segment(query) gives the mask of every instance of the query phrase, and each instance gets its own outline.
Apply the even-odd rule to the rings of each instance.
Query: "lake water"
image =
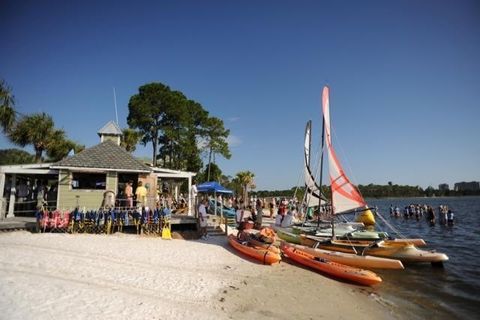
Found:
[[[433,267],[429,264],[413,265],[407,265],[405,270],[391,271],[383,270],[379,272],[384,281],[375,291],[378,295],[397,308],[402,308],[401,313],[406,314],[408,318],[455,319],[469,319],[478,318],[478,311],[480,307],[480,197],[444,197],[440,198],[407,198],[385,199],[366,199],[370,206],[377,206],[383,217],[407,238],[422,238],[428,243],[426,248],[445,253],[449,256],[449,261],[445,262],[443,268]],[[411,203],[431,205],[437,211],[439,205],[448,205],[455,213],[455,226],[445,226],[440,224],[438,217],[436,225],[432,226],[423,218],[418,221],[414,219],[403,219],[403,208]],[[398,218],[390,217],[389,210],[391,204],[401,208],[402,216]],[[378,217],[376,229],[392,233]]]

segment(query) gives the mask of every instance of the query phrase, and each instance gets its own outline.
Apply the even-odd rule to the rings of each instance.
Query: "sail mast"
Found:
[[[322,194],[322,188],[323,172],[323,168],[324,148],[324,142],[325,124],[325,120],[323,116],[322,117],[322,128],[321,147],[321,151],[320,166],[319,185],[319,189],[320,187],[319,193]],[[321,203],[320,201],[319,209],[319,213],[317,221],[317,229],[319,228],[320,220]]]

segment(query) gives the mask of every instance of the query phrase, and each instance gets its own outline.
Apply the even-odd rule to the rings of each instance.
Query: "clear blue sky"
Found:
[[[314,145],[320,144],[321,111],[320,94],[325,83],[331,86],[331,114],[334,143],[343,164],[355,183],[393,183],[425,186],[480,179],[480,1],[128,1],[4,1],[0,1],[0,75],[12,88],[21,113],[46,112],[53,116],[56,126],[64,129],[69,137],[89,147],[99,142],[96,132],[107,122],[115,118],[112,87],[116,88],[120,127],[126,127],[129,99],[141,85],[155,81],[161,82],[199,102],[213,115],[222,118],[231,132],[231,160],[216,159],[225,174],[232,175],[242,170],[254,171],[258,189],[282,189],[297,185],[302,168],[304,126],[307,120],[312,119],[314,124]],[[151,156],[151,145],[136,151],[137,156]],[[12,147],[2,135],[0,148]]]

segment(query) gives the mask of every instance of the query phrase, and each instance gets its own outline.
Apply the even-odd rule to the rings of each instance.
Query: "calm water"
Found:
[[[383,217],[406,237],[413,238],[423,238],[427,243],[429,249],[435,249],[448,255],[450,260],[445,263],[443,268],[432,267],[428,264],[418,265],[407,265],[405,270],[378,272],[384,280],[381,286],[377,289],[377,293],[391,302],[409,310],[404,310],[410,318],[455,319],[470,319],[477,318],[477,314],[480,307],[480,197],[464,197],[452,198],[414,198],[367,200],[370,206],[377,206]],[[436,226],[430,226],[424,218],[419,221],[412,219],[404,220],[403,215],[403,207],[412,203],[432,205],[436,210],[440,204],[447,205],[455,211],[455,225],[450,227],[441,225],[438,220]],[[402,209],[402,218],[390,217],[389,210],[391,204],[398,206]],[[392,233],[377,217],[378,229]]]

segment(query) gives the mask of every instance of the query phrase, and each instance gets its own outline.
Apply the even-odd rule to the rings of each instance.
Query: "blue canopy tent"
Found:
[[[211,182],[205,182],[201,184],[197,185],[197,191],[200,192],[207,193],[209,192],[227,194],[233,194],[233,191],[227,189],[219,184],[218,182],[213,181]]]
[[[233,194],[233,191],[225,188],[217,182],[213,181],[209,182],[205,182],[201,184],[197,185],[197,191],[200,193],[213,193],[214,195],[214,203],[215,205],[214,212],[217,213],[217,193],[222,194]],[[225,220],[225,232],[227,233],[228,224],[227,223],[226,218]],[[223,213],[223,208],[221,208],[221,217],[224,218]]]

